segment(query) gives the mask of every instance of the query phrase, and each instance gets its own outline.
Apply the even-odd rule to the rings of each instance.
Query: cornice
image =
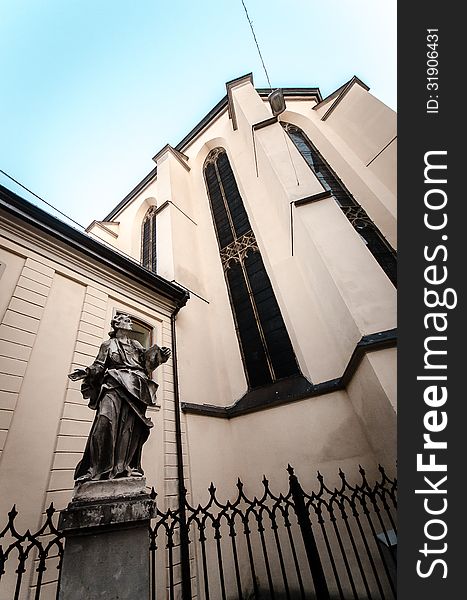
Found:
[[[157,164],[163,156],[167,153],[172,154],[181,165],[189,172],[190,168],[187,162],[190,158],[184,154],[171,146],[170,144],[166,144],[152,159]]]
[[[229,117],[232,122],[232,126],[234,131],[238,129],[238,127],[233,98],[233,89],[245,85],[249,83],[253,86],[253,77],[251,72],[245,75],[230,81],[226,83],[228,112]]]
[[[397,342],[397,329],[389,330],[363,336],[356,346],[344,371],[340,377],[317,384],[311,383],[304,377],[300,375],[277,381],[273,384],[249,391],[233,405],[226,407],[189,403],[181,403],[182,411],[186,413],[228,419],[298,401],[342,390],[346,388],[366,353],[373,351],[396,346]]]
[[[364,82],[354,75],[348,82],[336,90],[331,94],[324,99],[319,103],[313,107],[313,111],[319,109],[322,104],[329,100],[334,96],[336,96],[336,98],[321,118],[322,121],[325,121],[335,109],[354,85],[357,84],[367,91],[370,89]]]

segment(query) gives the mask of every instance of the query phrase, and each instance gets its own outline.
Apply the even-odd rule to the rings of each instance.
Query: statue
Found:
[[[157,385],[151,378],[151,374],[154,369],[169,359],[171,352],[169,348],[154,345],[147,350],[137,341],[128,337],[128,333],[132,328],[131,318],[126,314],[120,313],[113,318],[108,340],[102,343],[96,360],[86,369],[77,369],[67,376],[73,381],[82,380],[81,391],[84,398],[89,398],[89,407],[97,412],[89,435],[82,459],[76,467],[74,477],[76,483],[92,480],[101,480],[125,477],[142,477],[144,473],[141,467],[141,452],[153,423],[145,414],[147,406],[155,406]]]

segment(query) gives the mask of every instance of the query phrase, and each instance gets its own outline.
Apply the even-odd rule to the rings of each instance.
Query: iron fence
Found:
[[[159,510],[156,493],[151,494],[155,505],[155,517],[149,526],[149,554],[151,577],[150,600],[199,598],[205,600],[266,600],[312,600],[381,600],[396,597],[395,576],[396,497],[397,481],[389,478],[381,466],[378,481],[369,483],[365,471],[360,467],[358,483],[350,484],[343,472],[339,472],[340,486],[328,488],[318,472],[318,490],[310,493],[304,491],[293,469],[288,466],[289,484],[285,493],[274,494],[266,477],[262,481],[260,494],[250,497],[239,479],[235,500],[221,501],[215,486],[211,484],[205,504],[192,505],[185,496],[183,509]],[[18,533],[16,526],[17,513],[15,508],[9,513],[7,525],[0,533],[0,599],[56,599],[65,540],[54,524],[55,509],[52,504],[46,512],[44,523],[37,532]],[[188,552],[181,552],[182,543],[188,544]]]

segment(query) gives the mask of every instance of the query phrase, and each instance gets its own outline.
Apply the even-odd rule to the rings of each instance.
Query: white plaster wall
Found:
[[[389,190],[397,190],[397,137],[377,155],[375,157],[368,167]]]
[[[332,126],[326,121],[321,121],[320,115],[312,109],[307,116],[291,111],[284,112],[281,116],[281,121],[293,123],[302,129],[347,188],[366,211],[393,247],[397,247],[397,233],[396,224],[397,204],[396,189],[387,187],[386,183],[394,180],[393,173],[389,175],[390,169],[385,166],[383,170],[388,172],[388,178],[383,181],[368,167],[354,151],[353,140],[346,141],[342,139]],[[334,112],[339,111],[338,106]]]
[[[355,83],[326,120],[327,125],[336,131],[343,141],[349,145],[365,165],[396,136],[396,113],[359,85]]]
[[[238,477],[244,482],[246,494],[252,497],[261,492],[263,474],[270,481],[271,489],[278,493],[288,490],[288,475],[286,469],[289,463],[293,466],[304,488],[317,491],[317,469],[324,475],[329,486],[339,485],[338,471],[340,467],[351,479],[358,480],[358,464],[368,469],[369,477],[376,476],[378,458],[375,453],[365,425],[355,410],[347,394],[341,391],[257,412],[230,420],[187,414],[187,427],[191,472],[193,498],[196,503],[208,500],[207,488],[213,480],[223,500],[234,499],[236,495],[235,485]]]
[[[347,307],[351,318],[355,323],[362,336],[395,327],[396,299],[396,290],[371,254],[358,234],[349,224],[345,216],[331,197],[297,209],[297,221],[302,220],[307,233],[315,244],[325,264],[339,291],[340,295]]]
[[[395,368],[395,349],[388,349],[380,351],[368,353],[363,359],[357,371],[348,385],[348,394],[356,413],[367,433],[369,442],[377,462],[385,467],[389,476],[395,476],[396,472],[397,432],[397,415],[395,407],[395,389],[396,385]]]
[[[106,232],[96,224],[92,225],[88,230],[90,234],[104,241],[121,252],[132,257],[140,263],[141,257],[141,228],[142,222],[147,211],[151,206],[158,206],[162,203],[159,198],[157,180],[154,180],[144,188],[140,194],[121,211],[117,217],[119,224],[116,237]]]
[[[32,229],[23,229],[16,224],[2,223],[0,230],[0,255],[5,265],[2,282],[7,283],[6,309],[0,317],[0,452],[0,523],[4,524],[7,513],[15,503],[19,512],[16,523],[19,528],[35,530],[43,519],[43,511],[53,502],[57,510],[64,509],[72,497],[74,469],[81,457],[95,412],[89,409],[80,392],[80,382],[71,382],[66,375],[75,368],[87,366],[92,363],[103,340],[108,338],[111,317],[116,310],[125,310],[154,328],[154,342],[172,347],[170,316],[173,307],[144,288],[98,266]],[[146,472],[148,486],[157,486],[159,507],[163,508],[176,502],[177,488],[173,363],[172,359],[155,371],[154,377],[158,385],[158,407],[147,409],[155,427],[143,450],[143,466]],[[57,573],[52,562],[44,578],[51,590]],[[2,581],[2,590],[10,590],[15,575],[9,572]],[[33,586],[34,580],[27,580],[24,586],[26,594],[28,583]]]
[[[6,310],[21,273],[25,261],[24,257],[19,256],[7,250],[0,248],[0,263],[9,267],[2,269],[0,276],[1,286],[2,292],[0,296],[0,319],[2,319]]]

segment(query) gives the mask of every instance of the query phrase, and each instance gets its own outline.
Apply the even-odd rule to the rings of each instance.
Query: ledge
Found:
[[[114,238],[118,238],[118,234],[114,231],[105,226],[105,222],[95,220],[84,230],[88,233],[90,233],[92,228],[95,226],[100,228],[110,235],[114,237]],[[111,222],[109,223],[113,223],[115,222]]]
[[[109,498],[92,502],[71,502],[66,509],[60,512],[58,527],[60,531],[69,533],[86,531],[118,526],[128,526],[140,523],[145,524],[155,516],[155,503],[149,494],[142,494],[115,499]]]
[[[249,83],[253,84],[253,77],[251,72],[245,75],[230,81],[226,83],[227,98],[227,102],[229,118],[232,122],[232,126],[234,131],[238,129],[237,121],[233,99],[232,91],[235,87]]]
[[[256,131],[268,126],[274,124],[278,122],[278,116],[274,116],[272,117],[257,123],[252,126],[252,129]]]
[[[167,144],[151,159],[157,164],[161,157],[170,152],[184,168],[189,172],[190,168],[187,162],[189,160],[188,156],[187,156],[178,150],[174,148],[169,144]]]
[[[323,190],[325,191],[300,199],[299,199],[293,202],[293,204],[297,207],[301,206],[321,200],[327,198],[332,197],[332,192],[328,190]]]
[[[182,403],[181,408],[184,413],[228,419],[304,399],[322,395],[345,389],[358,367],[364,355],[368,352],[396,346],[397,342],[397,329],[389,330],[363,336],[356,346],[342,376],[331,380],[316,384],[311,383],[302,375],[295,376],[280,380],[270,385],[248,391],[245,395],[234,404],[228,407],[224,407],[205,404]]]

